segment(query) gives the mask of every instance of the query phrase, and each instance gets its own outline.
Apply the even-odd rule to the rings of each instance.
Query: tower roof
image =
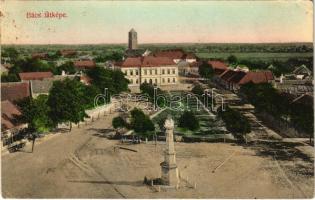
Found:
[[[129,32],[136,32],[133,27]]]

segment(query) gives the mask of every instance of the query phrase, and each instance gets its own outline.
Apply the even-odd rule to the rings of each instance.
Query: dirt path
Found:
[[[7,155],[2,157],[2,193],[3,197],[17,198],[21,197],[25,198],[48,197],[84,197],[88,198],[92,191],[85,189],[86,187],[78,188],[68,183],[67,175],[76,174],[79,176],[83,176],[86,172],[73,164],[73,156],[75,152],[83,148],[94,136],[90,134],[91,130],[109,128],[113,115],[111,115],[100,119],[79,129],[75,127],[72,132],[61,134],[48,140],[42,142],[35,146],[35,150],[33,153],[29,153],[31,150],[29,146],[22,151]],[[104,189],[102,186],[103,193],[109,197],[121,197],[110,185],[106,185]],[[73,166],[69,166],[71,162]],[[67,170],[67,174],[63,172]]]

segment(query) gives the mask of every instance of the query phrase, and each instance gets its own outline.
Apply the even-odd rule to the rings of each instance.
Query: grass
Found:
[[[201,58],[210,59],[222,59],[226,60],[228,56],[233,55],[235,55],[238,59],[261,60],[267,61],[272,60],[280,60],[284,61],[289,59],[290,58],[309,58],[313,56],[313,53],[242,53],[236,52],[238,53],[197,53],[196,55]]]

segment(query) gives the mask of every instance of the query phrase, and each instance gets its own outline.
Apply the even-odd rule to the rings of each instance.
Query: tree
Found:
[[[66,72],[64,73],[71,74],[75,74],[76,72],[76,68],[75,70],[74,63],[71,61],[69,61],[63,64],[58,67],[57,68],[58,75],[59,74],[63,73],[61,72],[64,71]]]
[[[2,74],[1,77],[1,82],[17,82],[21,80],[17,77],[17,75],[15,74],[6,74],[8,75]]]
[[[2,53],[3,55],[1,56],[6,57],[11,57],[9,58],[13,61],[17,59],[19,55],[19,53],[15,48],[11,47],[4,49],[4,52]]]
[[[122,128],[126,127],[126,123],[124,119],[122,117],[118,116],[118,117],[113,118],[112,123],[112,125],[115,129]]]
[[[218,116],[225,122],[227,130],[235,134],[235,133],[239,133],[243,135],[245,135],[250,132],[251,132],[251,126],[247,118],[244,116],[238,111],[227,106],[225,111],[222,110],[222,108],[218,108]]]
[[[105,88],[108,88],[108,91],[113,94],[117,94],[123,91],[127,91],[128,89],[128,85],[129,81],[125,78],[123,73],[119,70],[114,70],[106,69],[101,67],[97,67],[87,71],[87,75],[92,79],[92,84],[99,88],[100,91],[104,91]]]
[[[197,95],[201,95],[204,94],[204,90],[200,84],[198,84],[194,86],[192,90],[192,94],[193,93]]]
[[[201,77],[208,79],[212,78],[213,74],[214,76],[214,71],[212,65],[205,61],[204,61],[200,64],[202,65],[199,65],[198,71]]]
[[[199,129],[200,125],[199,126],[199,121],[192,111],[184,111],[184,112],[180,117],[178,123],[179,125],[177,126],[184,128],[186,128],[193,131]]]
[[[84,117],[88,117],[85,112],[84,95],[84,85],[80,82],[76,80],[70,80],[68,78],[62,81],[54,81],[53,85],[50,91],[48,101],[48,105],[50,106],[51,110],[49,114],[55,125],[65,122],[70,122],[70,132],[72,128],[72,123],[77,123],[84,120]]]
[[[134,108],[131,112],[131,120],[130,127],[137,133],[141,135],[145,135],[146,136],[150,135],[150,132],[154,131],[155,129],[154,125],[149,116],[145,115],[142,110],[138,109],[139,108]]]
[[[234,55],[230,55],[227,59],[227,60],[229,64],[233,64],[236,65],[238,61],[237,57]]]
[[[25,123],[28,123],[28,126],[31,131],[34,131],[38,133],[41,133],[49,131],[53,126],[52,120],[49,116],[50,108],[47,103],[48,97],[47,95],[39,95],[36,99],[32,99],[31,97],[26,98],[18,102],[18,104],[21,110],[22,114],[20,120]]]

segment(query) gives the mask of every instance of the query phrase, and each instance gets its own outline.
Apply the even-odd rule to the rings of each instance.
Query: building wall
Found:
[[[126,76],[126,77],[130,82],[129,86],[141,86],[139,85],[146,82],[149,83],[154,84],[159,86],[162,85],[173,85],[178,83],[178,67],[175,65],[172,65],[168,66],[146,67],[127,67],[121,68],[121,70]]]

